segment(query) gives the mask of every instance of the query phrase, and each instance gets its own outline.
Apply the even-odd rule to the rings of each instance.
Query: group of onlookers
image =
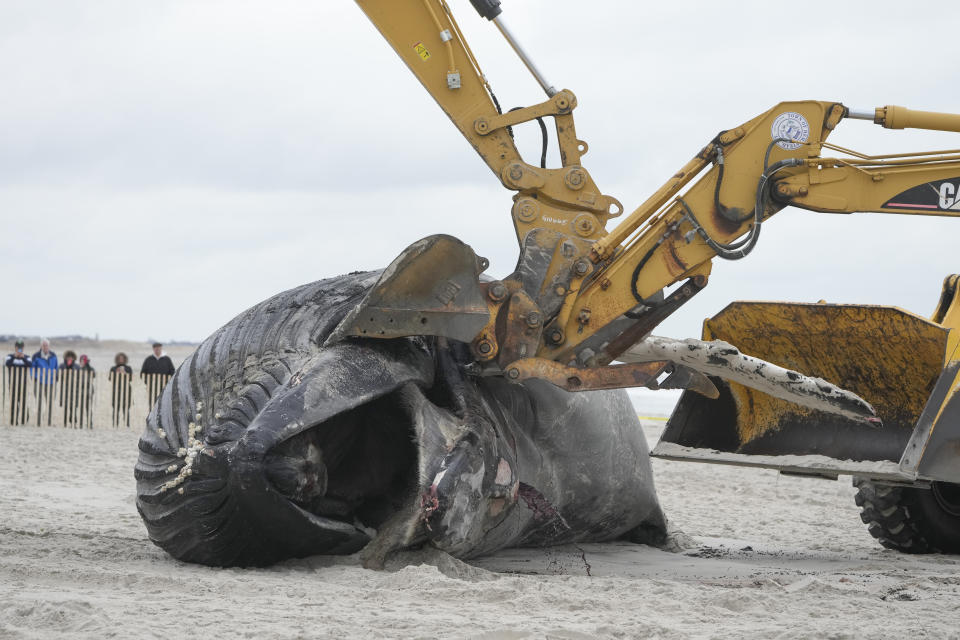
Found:
[[[38,425],[44,420],[50,425],[56,396],[57,407],[62,408],[64,426],[91,426],[94,394],[93,378],[97,375],[86,353],[78,357],[73,349],[64,351],[62,363],[51,349],[49,340],[43,339],[37,352],[29,357],[24,351],[24,342],[16,339],[13,353],[6,356],[4,374],[4,397],[9,396],[9,413],[3,408],[4,419],[8,418],[11,425],[26,424],[31,413],[28,407],[28,383],[32,382],[32,400]],[[117,352],[108,376],[110,402],[113,426],[118,426],[125,422],[130,427],[130,411],[133,400],[133,371],[124,352]],[[175,370],[172,360],[163,352],[161,343],[153,343],[153,353],[144,360],[139,373],[145,384],[148,404],[154,403]]]
[[[59,370],[83,370],[93,372],[89,357],[85,354],[81,354],[78,358],[75,352],[71,350],[65,351],[63,363],[59,363],[56,353],[51,350],[49,340],[43,339],[39,350],[31,356],[27,356],[23,350],[25,343],[21,340],[16,340],[13,352],[6,357],[5,366],[9,368],[19,367],[33,369],[41,379],[51,378],[55,377],[52,372]]]
[[[27,368],[33,370],[34,376],[43,381],[55,379],[57,370],[80,370],[89,372],[91,376],[95,376],[95,371],[91,364],[90,359],[85,353],[78,356],[73,350],[66,350],[63,355],[63,362],[59,362],[56,353],[51,350],[49,340],[43,338],[39,350],[31,356],[25,354],[23,340],[17,340],[14,345],[14,352],[6,356],[5,363],[6,368]],[[157,374],[172,375],[175,371],[171,358],[162,352],[162,343],[153,343],[153,353],[144,360],[140,371],[141,375]],[[129,365],[127,355],[119,351],[114,358],[114,365],[110,369],[111,375],[119,370],[127,374],[132,374],[132,369]]]

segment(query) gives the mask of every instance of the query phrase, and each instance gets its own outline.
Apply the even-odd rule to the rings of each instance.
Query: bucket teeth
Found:
[[[684,366],[673,366],[673,370],[668,377],[656,385],[656,389],[686,389],[697,393],[711,399],[717,399],[719,396],[719,391],[712,381],[704,374],[694,369]]]

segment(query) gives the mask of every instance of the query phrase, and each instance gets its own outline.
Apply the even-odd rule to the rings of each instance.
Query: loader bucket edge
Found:
[[[918,315],[893,307],[815,303],[734,302],[704,323],[704,339],[719,339],[732,343],[743,352],[805,374],[819,377],[858,394],[873,405],[884,424],[878,430],[838,416],[804,408],[732,382],[713,379],[721,394],[715,401],[684,393],[652,455],[668,458],[776,468],[786,472],[834,477],[839,473],[901,481],[913,481],[917,470],[899,463],[943,371],[950,330]]]

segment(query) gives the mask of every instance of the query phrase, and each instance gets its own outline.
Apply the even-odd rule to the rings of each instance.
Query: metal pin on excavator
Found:
[[[546,93],[546,101],[503,113],[445,0],[357,0],[358,4],[513,197],[512,217],[521,251],[515,271],[501,280],[482,279],[488,262],[452,236],[431,236],[411,245],[385,271],[363,301],[343,321],[327,342],[359,337],[441,336],[470,344],[478,375],[502,375],[515,382],[537,377],[571,391],[639,386],[686,389],[653,455],[674,459],[769,467],[787,473],[836,478],[839,473],[856,475],[864,520],[882,544],[905,551],[960,551],[960,277],[948,276],[935,314],[930,320],[890,306],[735,302],[704,324],[703,340],[674,340],[650,336],[655,327],[707,285],[713,258],[736,260],[746,257],[757,244],[762,224],[786,206],[831,213],[872,212],[960,217],[960,150],[867,156],[826,142],[830,133],[846,119],[869,120],[890,129],[916,128],[960,133],[960,115],[914,111],[893,105],[864,111],[828,101],[783,102],[742,124],[718,133],[660,188],[609,232],[606,223],[625,212],[619,200],[602,192],[581,161],[589,148],[574,129],[575,94],[550,85],[505,23],[498,0],[470,0],[480,14],[495,24]],[[525,162],[514,144],[511,127],[538,120],[545,146],[539,167]],[[547,168],[545,118],[553,117],[562,167]]]

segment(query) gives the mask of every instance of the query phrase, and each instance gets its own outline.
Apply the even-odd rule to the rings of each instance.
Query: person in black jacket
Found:
[[[80,426],[84,426],[84,420],[87,427],[93,427],[93,408],[95,388],[94,387],[95,370],[91,365],[89,357],[85,354],[81,354],[78,359],[79,369],[81,373],[79,378],[81,395],[80,398]]]
[[[113,379],[113,375],[119,371],[120,374],[132,375],[132,369],[128,363],[128,358],[126,354],[122,352],[118,352],[115,356],[115,362],[114,366],[110,368],[109,373],[111,374],[109,379]]]
[[[130,427],[130,409],[132,402],[132,369],[128,364],[127,354],[119,352],[115,355],[114,366],[109,369],[108,379],[111,383],[111,394],[112,422],[113,426],[119,426],[126,420],[126,426]]]
[[[76,361],[76,356],[75,352],[71,350],[64,351],[64,360],[59,366],[59,370],[79,370],[79,366]]]
[[[63,426],[77,427],[81,417],[80,404],[82,393],[80,384],[81,380],[80,367],[76,361],[76,353],[71,350],[66,350],[63,356],[63,362],[59,365],[58,386],[59,403],[63,410]]]
[[[11,425],[25,424],[28,418],[27,409],[27,373],[32,365],[32,359],[23,352],[24,344],[23,340],[16,340],[14,353],[7,355],[5,360],[4,391],[9,391],[11,398],[9,419]]]
[[[15,343],[15,349],[14,353],[8,354],[5,360],[5,367],[10,368],[18,367],[21,368],[30,368],[32,364],[31,358],[24,353],[24,342],[18,339]]]
[[[170,377],[176,372],[171,359],[162,352],[162,344],[156,341],[153,345],[153,353],[144,360],[140,373],[141,379],[146,382],[147,390],[147,403],[151,406],[155,403]]]
[[[144,361],[140,372],[142,376],[152,374],[173,375],[175,372],[175,368],[170,357],[163,353],[161,343],[158,342],[153,344],[153,354],[147,357]]]
[[[85,354],[80,354],[78,361],[81,371],[85,371],[90,378],[94,378],[96,374],[95,375],[95,370],[90,363],[89,357]]]

